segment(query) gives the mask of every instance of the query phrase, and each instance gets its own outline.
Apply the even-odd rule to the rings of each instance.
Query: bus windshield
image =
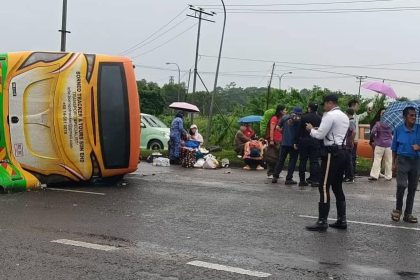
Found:
[[[100,63],[98,83],[98,105],[99,119],[100,137],[105,168],[126,168],[129,163],[130,139],[129,131],[130,123],[128,111],[128,99],[123,63]]]

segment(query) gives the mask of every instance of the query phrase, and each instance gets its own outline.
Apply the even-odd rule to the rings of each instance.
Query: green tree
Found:
[[[143,80],[137,82],[139,93],[141,108],[141,112],[149,114],[158,115],[162,114],[164,111],[165,102],[161,94],[161,90],[159,86],[155,83],[151,82],[147,82],[144,78]]]

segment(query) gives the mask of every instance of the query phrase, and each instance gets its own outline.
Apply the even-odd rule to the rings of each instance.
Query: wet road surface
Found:
[[[420,279],[420,226],[390,221],[390,213],[395,203],[395,181],[370,183],[366,178],[358,178],[357,183],[345,185],[348,208],[349,229],[345,231],[330,229],[325,233],[315,233],[304,230],[305,225],[314,222],[317,212],[318,190],[310,187],[285,186],[282,181],[274,185],[265,178],[264,172],[223,169],[219,170],[188,170],[177,167],[159,168],[142,163],[138,172],[127,176],[123,182],[113,186],[60,187],[34,192],[0,195],[1,270],[0,279]],[[417,196],[413,213],[420,213],[420,202]],[[335,219],[335,207],[331,207],[331,217]]]

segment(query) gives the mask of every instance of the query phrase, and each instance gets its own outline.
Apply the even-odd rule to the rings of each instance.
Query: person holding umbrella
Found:
[[[397,127],[394,132],[394,136],[391,148],[393,152],[393,168],[397,170],[396,208],[392,211],[391,215],[392,221],[399,222],[402,214],[403,202],[405,191],[407,188],[408,190],[406,201],[406,205],[403,220],[409,223],[416,223],[419,221],[412,214],[415,195],[418,185],[420,174],[420,125],[416,123],[417,115],[415,107],[410,106],[403,109],[403,115],[404,123]]]
[[[171,164],[178,164],[180,160],[180,153],[181,139],[187,135],[187,131],[184,128],[184,123],[183,121],[184,113],[183,111],[179,111],[176,115],[174,119],[171,124],[170,131],[170,153],[169,159],[170,157]]]

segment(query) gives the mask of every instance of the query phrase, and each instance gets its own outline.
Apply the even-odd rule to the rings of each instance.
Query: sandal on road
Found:
[[[415,217],[411,214],[406,214],[408,215],[404,215],[403,221],[410,223],[418,223],[418,221],[416,217]]]
[[[398,222],[400,221],[400,219],[402,211],[400,210],[393,210],[391,214],[391,217],[393,221]]]

